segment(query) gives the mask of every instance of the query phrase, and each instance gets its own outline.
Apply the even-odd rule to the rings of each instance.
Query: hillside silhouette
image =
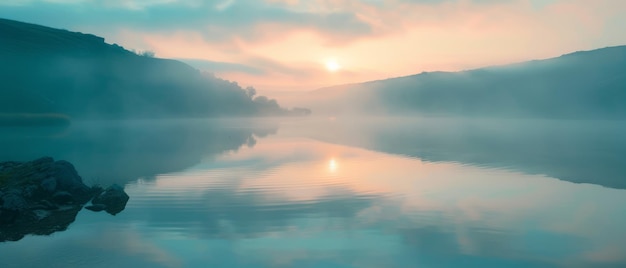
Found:
[[[306,114],[309,110],[303,109],[287,110],[279,106],[277,102],[262,96],[256,96],[241,88],[238,84],[203,73],[179,61],[155,58],[149,53],[136,54],[116,44],[109,44],[101,37],[4,19],[0,19],[0,59],[0,80],[4,83],[0,90],[0,114],[51,114],[75,118],[98,119],[196,117],[275,115]]]
[[[324,88],[309,93],[307,99],[315,100],[309,104],[317,113],[319,109],[331,114],[351,113],[356,114],[411,114],[434,115],[557,118],[626,118],[626,45],[568,54],[556,58],[457,72],[426,72],[404,77]]]

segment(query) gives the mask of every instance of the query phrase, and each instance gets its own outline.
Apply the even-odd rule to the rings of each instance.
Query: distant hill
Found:
[[[0,19],[0,82],[0,114],[53,114],[81,118],[134,118],[280,115],[296,113],[307,113],[307,109],[285,110],[274,101],[262,96],[254,96],[235,83],[204,74],[182,62],[138,55],[115,44],[109,44],[101,37],[4,19]]]
[[[348,113],[359,114],[407,114],[520,117],[563,118],[626,118],[626,45],[568,54],[556,58],[457,72],[427,72],[410,76],[370,82],[323,88],[309,93],[307,99],[313,100],[310,104],[316,113],[323,111],[332,114]]]

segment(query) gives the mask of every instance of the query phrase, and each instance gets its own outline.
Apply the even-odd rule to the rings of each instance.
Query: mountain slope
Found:
[[[287,114],[286,110],[280,108],[276,102],[263,97],[255,100],[235,83],[206,75],[179,61],[140,56],[117,45],[106,44],[104,38],[90,35],[9,20],[0,19],[0,80],[4,83],[0,90],[0,113],[56,113],[68,115],[74,118],[114,118],[244,116],[264,114]]]
[[[557,58],[458,72],[435,72],[356,84],[338,86],[320,89],[310,93],[309,98],[317,100],[311,108],[320,109],[323,102],[330,113],[408,114],[490,116],[546,117],[551,118],[626,118],[626,45],[564,55]]]

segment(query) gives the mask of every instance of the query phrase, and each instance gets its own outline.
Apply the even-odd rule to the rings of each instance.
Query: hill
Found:
[[[236,83],[205,74],[181,62],[138,55],[118,45],[106,43],[104,38],[93,35],[62,30],[4,19],[0,19],[0,80],[4,84],[0,89],[0,114],[52,114],[74,118],[137,118],[281,115],[294,113],[280,107],[275,100],[249,94]],[[307,112],[299,108],[296,113]]]
[[[329,87],[310,92],[306,98],[316,100],[309,105],[317,112],[322,109],[329,113],[402,114],[443,115],[556,118],[626,118],[626,45],[568,54],[556,58],[457,72],[426,72],[405,77],[362,83]]]

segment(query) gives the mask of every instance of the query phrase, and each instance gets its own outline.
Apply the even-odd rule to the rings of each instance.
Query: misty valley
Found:
[[[626,45],[565,54],[554,58],[459,71],[433,72],[355,83],[336,83],[313,90],[293,92],[265,91],[201,70],[200,65],[227,67],[226,75],[234,69],[271,75],[235,64],[160,58],[150,51],[138,52],[110,42],[99,36],[0,18],[0,263],[0,267],[498,267],[626,267],[626,129]],[[347,68],[334,58],[324,61],[325,72],[336,74]]]

